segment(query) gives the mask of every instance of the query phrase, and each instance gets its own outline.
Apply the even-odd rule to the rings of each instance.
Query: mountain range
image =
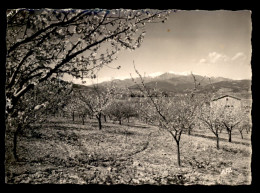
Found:
[[[214,92],[220,94],[229,94],[234,95],[238,97],[245,98],[251,98],[251,80],[247,79],[241,80],[235,80],[227,78],[219,77],[210,77],[198,75],[194,75],[197,86],[199,83],[199,92]],[[194,88],[194,78],[190,75],[179,75],[171,73],[165,73],[158,76],[152,77],[143,77],[146,86],[152,88],[157,88],[158,90],[166,92],[172,94],[182,94]],[[103,82],[98,84],[99,87],[107,87],[113,83],[116,87],[121,88],[127,88],[133,91],[137,90],[137,86],[130,78],[122,80],[116,79],[109,81]],[[135,82],[140,83],[140,78],[134,78]],[[79,85],[76,87],[80,87],[83,85]],[[90,87],[92,86],[87,86]]]

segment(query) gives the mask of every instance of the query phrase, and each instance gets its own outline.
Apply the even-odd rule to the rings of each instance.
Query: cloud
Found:
[[[162,72],[156,72],[148,74],[148,76],[153,77],[159,76],[160,75],[164,73]]]
[[[221,53],[215,52],[210,52],[205,58],[201,58],[198,63],[201,64],[232,64],[236,61],[244,62],[245,58],[246,60],[246,56],[243,52],[239,52],[235,54],[235,55],[231,57]]]
[[[203,58],[199,60],[199,63],[205,63],[207,60],[204,58]]]
[[[235,54],[231,59],[232,61],[239,60],[245,60],[246,58],[246,56],[243,52],[239,52]]]
[[[179,72],[170,71],[168,72],[176,75],[190,75],[191,73],[191,71],[187,71]]]
[[[216,52],[212,52],[208,54],[208,59],[209,63],[213,63],[226,62],[230,59],[229,57],[223,54],[221,54]]]

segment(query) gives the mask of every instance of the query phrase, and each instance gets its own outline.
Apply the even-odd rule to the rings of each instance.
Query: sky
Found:
[[[154,23],[146,25],[146,34],[141,47],[133,51],[123,50],[117,55],[118,59],[109,64],[110,68],[105,66],[98,72],[98,78],[95,83],[115,79],[121,79],[130,78],[130,73],[134,76],[136,76],[133,65],[133,61],[138,71],[142,74],[154,76],[167,72],[182,74],[187,74],[191,72],[195,74],[210,76],[217,76],[235,79],[251,79],[251,33],[252,29],[251,14],[250,10],[234,11],[219,10],[215,11],[191,10],[188,11],[180,10],[175,13],[171,13],[168,20],[164,23]],[[90,84],[94,81],[86,80],[86,84]],[[122,66],[119,70],[115,69],[118,65]],[[73,80],[81,84],[81,80]]]

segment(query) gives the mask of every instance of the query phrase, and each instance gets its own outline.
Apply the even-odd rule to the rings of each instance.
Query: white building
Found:
[[[221,96],[217,98],[212,99],[211,104],[212,106],[219,107],[235,108],[239,108],[243,107],[241,105],[241,99],[233,96],[228,95],[225,95]]]

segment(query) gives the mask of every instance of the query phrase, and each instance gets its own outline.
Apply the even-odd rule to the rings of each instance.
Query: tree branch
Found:
[[[25,44],[31,41],[43,33],[54,27],[62,26],[70,23],[73,22],[85,12],[80,12],[80,13],[65,22],[63,21],[56,23],[51,24],[47,27],[37,31],[37,32],[23,40],[19,42],[17,42],[12,46],[8,49],[7,53],[7,57],[8,57],[10,53],[16,49],[18,47],[23,44]]]

